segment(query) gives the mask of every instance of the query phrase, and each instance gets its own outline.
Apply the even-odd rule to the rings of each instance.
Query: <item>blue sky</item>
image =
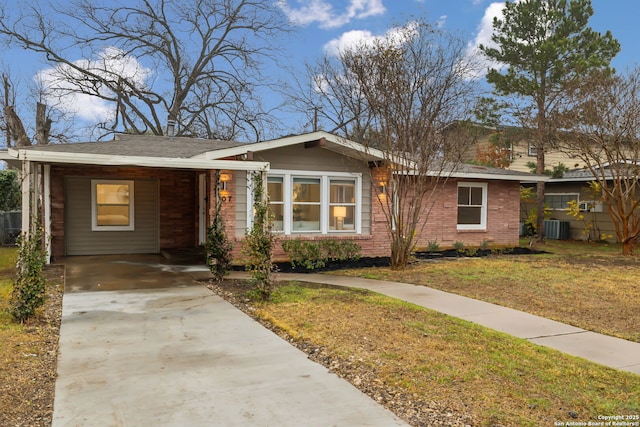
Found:
[[[490,41],[492,17],[499,13],[504,3],[486,0],[272,0],[275,7],[280,8],[297,30],[283,40],[283,55],[277,62],[277,66],[266,70],[264,78],[273,81],[290,78],[289,71],[303,71],[305,62],[313,62],[326,53],[354,42],[373,37],[383,37],[394,24],[402,25],[417,17],[424,17],[429,21],[449,31],[458,33],[467,40],[470,47]],[[613,60],[613,65],[620,71],[637,64],[640,57],[640,30],[638,22],[640,15],[640,0],[592,0],[595,13],[590,23],[595,30],[603,32],[609,29],[622,45],[622,52]],[[22,87],[26,87],[36,74],[46,75],[47,66],[34,55],[16,49],[0,52],[0,67],[4,70],[10,70],[11,76],[20,75],[19,82]],[[76,100],[68,103],[75,105],[81,119],[89,120],[93,117],[102,118],[111,107],[95,100]],[[281,117],[285,120],[285,133],[302,131],[301,126],[306,119],[282,113]],[[278,94],[264,93],[266,106],[276,106],[281,100]],[[136,67],[136,59],[127,63],[120,63],[120,67]],[[22,101],[33,103],[33,99]]]
[[[291,41],[289,48],[290,53],[294,58],[311,61],[318,56],[323,54],[330,45],[367,36],[383,36],[393,23],[403,24],[415,16],[423,17],[449,31],[460,33],[472,45],[489,42],[492,19],[501,9],[504,3],[485,0],[280,0],[278,2],[299,30]],[[609,29],[622,45],[622,51],[614,61],[614,66],[620,70],[637,63],[640,56],[640,0],[591,0],[595,12],[590,23],[595,30],[603,32]]]

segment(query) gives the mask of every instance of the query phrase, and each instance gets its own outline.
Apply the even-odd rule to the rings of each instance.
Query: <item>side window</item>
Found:
[[[92,231],[131,231],[135,229],[134,218],[134,182],[126,180],[91,180],[92,220]]]
[[[473,230],[486,229],[487,197],[487,183],[459,183],[457,196],[458,200],[457,219],[457,228],[460,230]]]
[[[559,210],[566,210],[569,208],[568,203],[571,201],[579,201],[579,194],[554,194],[550,193],[545,195],[545,205],[552,209]]]

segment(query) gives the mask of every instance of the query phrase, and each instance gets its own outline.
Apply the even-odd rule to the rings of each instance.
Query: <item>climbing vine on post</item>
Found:
[[[273,290],[274,284],[274,280],[273,275],[275,268],[272,258],[273,249],[276,243],[276,238],[272,232],[272,223],[268,203],[268,199],[265,193],[265,185],[263,177],[260,172],[255,172],[252,177],[253,187],[253,207],[254,215],[252,227],[247,233],[244,240],[242,252],[246,257],[246,268],[251,276],[251,280],[257,295],[260,299],[265,300],[269,299]]]
[[[226,235],[224,219],[222,215],[222,206],[220,197],[216,197],[215,212],[212,224],[208,227],[207,231],[206,250],[207,264],[211,272],[216,283],[220,283],[231,269],[232,255],[233,245]],[[216,182],[219,182],[219,172],[216,172]]]
[[[47,261],[47,256],[44,241],[44,230],[37,223],[33,231],[28,235],[25,233],[18,237],[18,256],[16,268],[16,278],[13,289],[8,310],[17,322],[23,322],[27,319],[35,314],[36,309],[40,307],[44,304],[46,297],[46,278],[43,272],[44,267]]]

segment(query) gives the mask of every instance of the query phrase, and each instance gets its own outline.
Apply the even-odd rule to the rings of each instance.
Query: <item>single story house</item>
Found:
[[[581,168],[565,172],[561,178],[553,178],[545,183],[545,204],[551,213],[549,220],[567,222],[569,231],[567,238],[575,240],[589,240],[593,241],[606,240],[610,242],[619,243],[615,231],[615,226],[608,211],[608,206],[589,185],[596,180],[593,174],[589,169]],[[569,204],[572,200],[578,203],[582,220],[569,214]],[[597,171],[608,179],[611,175],[607,165]],[[640,193],[635,196],[640,198]]]
[[[374,170],[385,157],[382,152],[325,132],[321,131],[254,143],[136,135],[117,135],[113,141],[64,144],[15,148],[0,153],[0,159],[23,170],[23,229],[27,228],[36,208],[41,212],[43,227],[50,238],[49,253],[51,261],[64,256],[108,254],[157,253],[171,249],[195,248],[205,243],[207,227],[215,212],[214,200],[220,196],[228,234],[234,241],[236,255],[252,218],[251,193],[248,189],[252,171],[260,172],[266,179],[274,221],[274,231],[283,239],[343,239],[355,241],[362,247],[362,256],[386,256],[390,251],[385,219],[376,191],[379,184]],[[443,248],[459,241],[471,246],[487,242],[495,246],[517,246],[519,231],[519,182],[548,178],[527,173],[462,164],[450,176],[429,203],[432,208],[427,225],[418,236],[418,248],[435,241]],[[279,248],[276,255],[282,259],[284,252]]]

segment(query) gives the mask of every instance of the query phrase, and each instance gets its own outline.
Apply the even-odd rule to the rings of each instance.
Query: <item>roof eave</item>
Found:
[[[221,169],[247,171],[269,170],[269,162],[238,161],[232,160],[212,160],[184,158],[150,157],[95,154],[66,153],[32,150],[8,149],[9,158],[15,160],[48,163],[78,164],[112,166],[132,166],[183,169]]]
[[[246,154],[248,152],[257,152],[275,149],[322,139],[323,138],[329,142],[348,149],[356,153],[363,155],[363,160],[383,160],[385,157],[383,152],[374,148],[370,148],[356,142],[329,133],[324,131],[317,131],[307,134],[297,135],[235,147],[219,150],[215,150],[205,153],[205,158],[213,160]]]

